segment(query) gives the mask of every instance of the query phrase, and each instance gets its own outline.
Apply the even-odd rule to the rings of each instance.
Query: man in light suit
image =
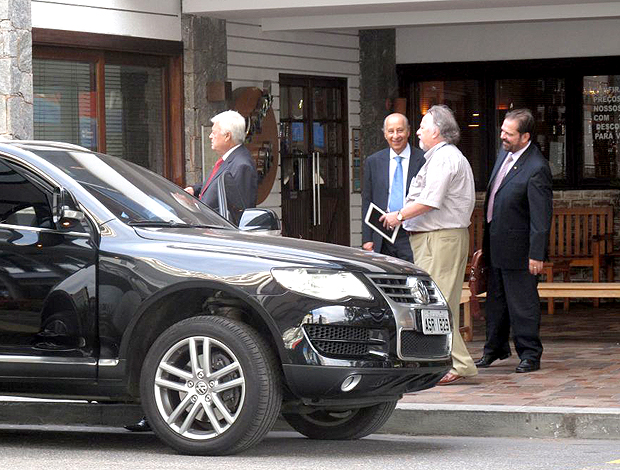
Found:
[[[366,159],[364,169],[364,180],[362,196],[362,220],[364,221],[370,202],[387,211],[396,211],[402,208],[412,179],[418,172],[425,162],[423,151],[416,148],[412,149],[408,142],[410,135],[410,126],[406,117],[398,112],[385,117],[383,128],[384,135],[389,147],[373,154]],[[386,240],[362,221],[362,243],[363,249],[397,257],[407,261],[413,262],[413,255],[406,230],[400,230],[394,244]],[[400,165],[402,173],[400,180],[403,186],[396,203],[393,195],[393,180],[398,166],[397,157],[402,157]]]
[[[524,373],[538,370],[543,349],[539,334],[540,324],[540,301],[537,289],[538,275],[541,271],[547,254],[552,215],[552,178],[548,162],[532,142],[534,119],[529,110],[520,109],[508,112],[501,128],[502,149],[499,153],[489,183],[485,206],[486,220],[483,247],[483,253],[490,268],[486,308],[486,340],[482,358],[475,363],[479,367],[488,367],[493,361],[510,357],[509,335],[511,329],[516,352],[521,360],[515,372]]]
[[[254,161],[249,151],[244,145],[246,124],[244,118],[238,112],[229,110],[215,116],[210,120],[213,124],[212,131],[209,136],[212,148],[220,157],[216,163],[209,177],[202,183],[186,187],[185,191],[193,195],[212,208],[218,209],[218,199],[217,182],[226,177],[227,200],[229,208],[236,212],[241,212],[245,209],[256,205],[258,177]]]

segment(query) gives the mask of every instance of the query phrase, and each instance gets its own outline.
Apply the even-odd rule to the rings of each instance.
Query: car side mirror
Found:
[[[84,214],[80,209],[72,194],[64,188],[55,188],[53,195],[53,221],[59,229],[70,230],[79,225],[84,221]]]
[[[272,209],[253,208],[243,210],[239,224],[240,230],[250,232],[258,232],[271,235],[281,235],[281,226],[280,221],[276,213]]]

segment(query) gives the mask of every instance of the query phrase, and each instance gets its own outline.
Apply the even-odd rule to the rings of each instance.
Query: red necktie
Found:
[[[216,162],[209,177],[203,187],[199,196],[199,199],[201,199],[209,184],[215,175],[222,164],[224,160],[220,157]]]

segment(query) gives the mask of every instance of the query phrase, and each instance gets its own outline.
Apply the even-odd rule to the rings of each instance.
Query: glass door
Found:
[[[282,188],[283,234],[292,237],[349,245],[348,162],[346,98],[346,81],[342,79],[292,76],[280,76],[280,132],[282,167]]]

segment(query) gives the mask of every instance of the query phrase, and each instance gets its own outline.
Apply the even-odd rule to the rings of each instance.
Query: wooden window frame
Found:
[[[105,120],[105,79],[104,70],[106,63],[117,64],[140,64],[148,66],[162,66],[165,74],[162,78],[163,146],[163,176],[183,187],[185,183],[184,139],[183,132],[184,125],[183,56],[183,43],[179,41],[169,41],[100,34],[33,28],[32,32],[33,42],[33,58],[84,61],[95,63],[97,114],[97,148],[101,153],[106,151]]]

